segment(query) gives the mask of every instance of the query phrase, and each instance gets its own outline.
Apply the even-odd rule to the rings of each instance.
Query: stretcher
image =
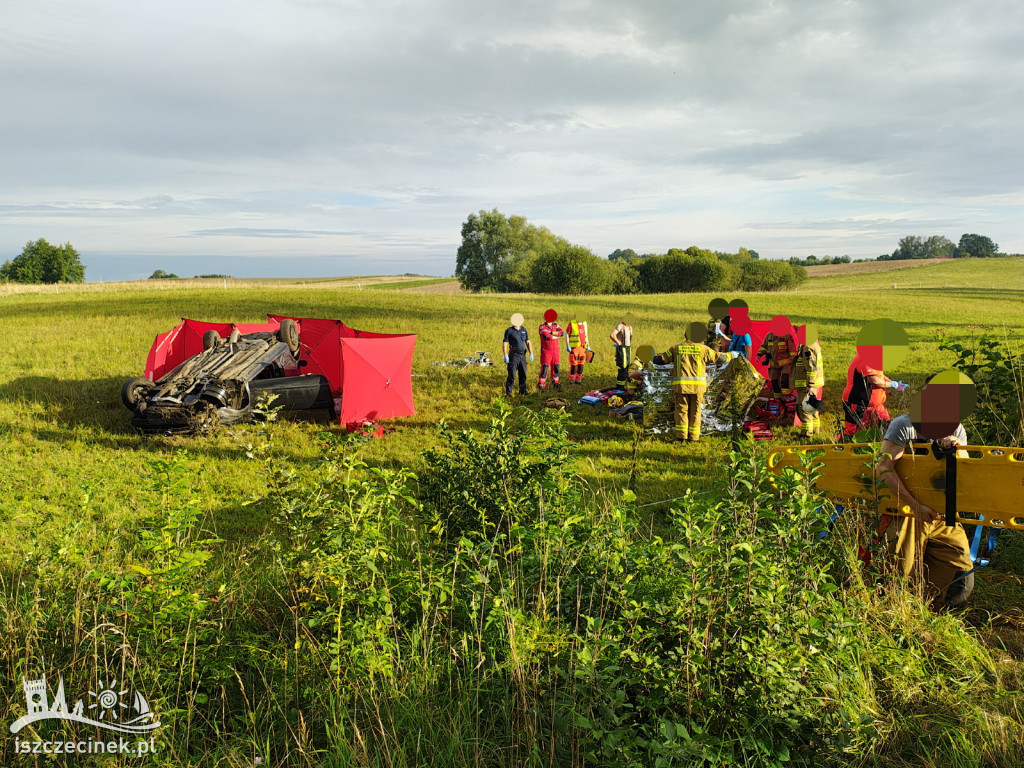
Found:
[[[1024,448],[980,446],[961,446],[959,450],[967,456],[938,456],[928,443],[915,443],[907,447],[903,456],[896,462],[895,470],[910,493],[919,501],[940,513],[946,511],[947,524],[957,522],[963,525],[1024,530]],[[814,460],[820,474],[814,486],[839,502],[878,504],[878,513],[912,517],[909,506],[900,503],[886,484],[875,484],[873,474],[875,443],[847,444],[792,446],[775,449],[768,454],[767,467],[778,475],[788,466],[800,470],[802,454],[824,451],[823,455]]]

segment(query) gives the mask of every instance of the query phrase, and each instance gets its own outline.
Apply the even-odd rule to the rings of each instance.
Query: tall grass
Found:
[[[0,368],[0,521],[7,534],[0,539],[0,710],[9,723],[23,712],[19,676],[46,668],[82,690],[106,667],[136,682],[167,719],[156,764],[175,765],[327,765],[472,765],[691,764],[714,760],[748,764],[887,765],[1013,765],[1020,748],[1021,582],[1010,542],[1001,572],[983,574],[969,622],[927,614],[913,596],[894,589],[883,597],[856,582],[850,535],[811,546],[817,503],[793,485],[794,507],[762,484],[750,457],[728,457],[729,442],[713,438],[684,450],[578,405],[567,423],[508,414],[509,433],[490,404],[505,378],[500,368],[458,370],[431,364],[488,349],[495,357],[511,311],[538,319],[548,306],[590,321],[599,358],[586,372],[587,388],[611,384],[614,369],[600,336],[627,312],[633,315],[638,342],[666,348],[690,319],[703,319],[710,296],[604,297],[597,299],[447,295],[261,284],[225,291],[222,286],[3,295],[0,324],[10,363]],[[199,439],[137,437],[117,396],[122,382],[140,373],[151,340],[184,317],[257,322],[269,312],[338,318],[366,330],[418,333],[413,383],[419,413],[376,441],[350,445],[330,424],[301,420],[242,426]],[[985,323],[1020,338],[1019,279],[981,269],[977,280],[996,287],[945,292],[939,286],[971,278],[939,264],[932,284],[893,292],[887,275],[849,304],[835,301],[835,284],[824,281],[817,292],[746,297],[756,318],[784,314],[822,329],[832,424],[855,334],[864,321],[886,315],[903,322],[911,337],[911,356],[893,375],[912,382],[958,358],[937,345],[936,330],[966,345]],[[506,481],[486,486],[517,510],[505,520],[476,491],[490,471]],[[523,437],[523,466],[498,449]],[[909,408],[910,396],[893,396],[893,411]],[[674,512],[662,501],[691,494]],[[540,409],[533,393],[516,405]]]
[[[120,535],[137,541],[121,567],[100,566],[103,558],[81,546],[75,528],[6,577],[0,597],[6,678],[55,668],[76,685],[112,671],[146,692],[162,720],[157,765],[251,765],[257,755],[272,765],[407,766],[640,765],[1012,765],[1024,743],[1021,706],[993,658],[957,618],[930,615],[918,598],[898,588],[881,595],[863,585],[852,562],[856,541],[839,533],[820,543],[827,515],[805,475],[769,476],[758,451],[746,447],[730,455],[731,494],[716,501],[687,495],[656,536],[639,525],[633,493],[601,503],[584,495],[564,418],[496,408],[484,432],[448,432],[444,446],[428,453],[422,476],[366,466],[358,438],[325,440],[316,472],[304,480],[276,461],[279,433],[274,423],[243,448],[268,481],[259,505],[274,521],[264,540],[230,547],[207,532],[189,493],[196,470],[185,455],[151,463],[145,493],[152,512]],[[7,714],[20,709],[13,685],[0,707]]]

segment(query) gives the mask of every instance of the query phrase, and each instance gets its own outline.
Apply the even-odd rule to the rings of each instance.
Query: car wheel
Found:
[[[122,400],[126,408],[134,411],[143,398],[145,390],[153,387],[154,383],[146,377],[139,377],[126,382],[122,388],[121,393]]]
[[[298,352],[300,346],[298,328],[294,320],[286,318],[281,321],[277,334],[279,341],[285,343],[293,354]]]
[[[222,337],[214,330],[209,330],[203,334],[203,347],[204,351],[217,347],[222,343]]]

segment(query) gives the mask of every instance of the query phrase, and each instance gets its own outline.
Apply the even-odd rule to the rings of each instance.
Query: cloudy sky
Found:
[[[498,207],[606,256],[617,247],[652,253],[693,245],[731,252],[744,245],[769,258],[828,254],[870,257],[893,250],[903,235],[984,233],[1010,253],[1024,248],[1024,5],[1017,0],[624,0],[377,0],[0,0],[0,260],[15,257],[29,239],[70,242],[81,252],[89,280],[142,279],[158,268],[185,275],[218,272],[240,276],[452,273],[461,224],[470,212]]]

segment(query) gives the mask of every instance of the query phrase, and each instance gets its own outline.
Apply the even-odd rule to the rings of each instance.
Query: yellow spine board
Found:
[[[960,449],[969,455],[957,457],[957,498],[958,523],[1024,530],[1024,449],[986,446],[964,446]],[[825,452],[815,462],[820,473],[815,487],[839,501],[873,502],[875,497],[872,458],[876,445],[862,444],[845,444],[792,446],[775,449],[768,454],[767,467],[778,475],[787,467],[801,469],[800,454],[815,451]],[[910,493],[920,502],[934,509],[941,517],[945,508],[945,459],[935,459],[927,443],[908,446],[895,468]],[[911,517],[909,506],[901,505],[886,485],[880,485],[877,491],[880,512]]]

